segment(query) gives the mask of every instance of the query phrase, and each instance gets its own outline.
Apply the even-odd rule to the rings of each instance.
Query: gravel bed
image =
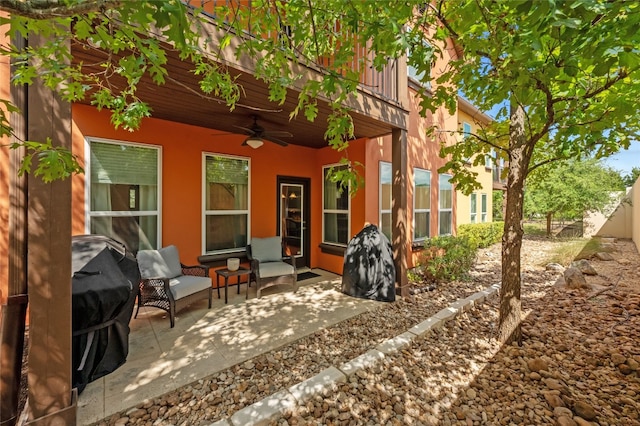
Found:
[[[523,250],[523,310],[529,314],[523,325],[525,346],[500,348],[494,336],[497,319],[497,297],[455,319],[438,332],[419,340],[374,368],[359,373],[338,389],[299,406],[271,424],[300,424],[555,424],[562,417],[579,424],[590,424],[574,412],[578,401],[596,410],[599,425],[638,424],[638,410],[632,411],[624,401],[637,400],[640,391],[636,369],[625,375],[617,369],[594,375],[588,370],[594,366],[577,353],[587,341],[580,321],[589,321],[593,312],[578,316],[572,309],[577,295],[553,286],[561,273],[543,269],[544,258],[555,243],[543,240],[525,240]],[[208,425],[264,398],[313,376],[331,365],[336,366],[355,358],[385,340],[398,335],[452,303],[499,281],[500,271],[499,246],[480,252],[470,281],[441,284],[434,290],[416,294],[411,300],[401,300],[353,318],[172,392],[96,423],[100,425]],[[638,351],[638,327],[625,327],[613,342],[595,338],[599,351],[587,350],[589,354],[599,353],[603,366],[614,347],[632,366]],[[533,359],[545,362],[546,369],[532,370],[527,363]],[[637,322],[637,305],[623,309]],[[576,378],[573,372],[599,378],[594,385],[583,377]],[[628,423],[616,423],[609,420],[612,415],[622,416]],[[563,333],[558,333],[556,318],[562,318]],[[637,343],[617,346],[623,337]],[[610,292],[606,292],[601,306],[607,306]],[[554,346],[558,340],[568,349],[563,351]],[[620,402],[605,402],[605,396],[613,397]],[[592,327],[599,330],[601,325],[592,321]],[[558,415],[559,407],[568,411]],[[586,364],[581,367],[573,361]]]

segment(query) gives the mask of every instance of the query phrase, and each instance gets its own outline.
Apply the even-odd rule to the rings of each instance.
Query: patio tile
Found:
[[[212,309],[207,309],[206,301],[199,302],[178,312],[175,328],[171,329],[167,314],[159,309],[142,308],[137,319],[131,320],[130,350],[127,362],[114,372],[99,380],[89,384],[79,399],[78,424],[87,424],[134,406],[146,399],[157,397],[180,387],[196,381],[281,346],[360,313],[377,308],[382,302],[356,299],[340,293],[340,276],[322,271],[315,271],[323,276],[317,280],[307,280],[294,295],[286,286],[265,289],[262,298],[257,299],[255,286],[250,287],[249,300],[245,300],[245,284],[241,285],[239,295],[235,286],[229,289],[229,303],[225,305],[223,291],[219,300],[215,291]]]

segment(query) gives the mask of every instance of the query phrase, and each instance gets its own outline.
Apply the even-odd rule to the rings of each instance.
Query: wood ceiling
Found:
[[[327,146],[324,135],[330,110],[326,102],[318,101],[318,115],[314,122],[310,122],[302,115],[289,121],[289,116],[297,104],[298,92],[289,89],[285,104],[279,105],[268,100],[268,86],[250,74],[231,69],[244,91],[234,111],[230,111],[224,103],[204,95],[199,88],[199,78],[191,72],[192,64],[180,60],[174,52],[168,52],[169,56],[167,67],[169,77],[164,85],[156,85],[147,74],[138,85],[137,95],[151,106],[153,117],[217,130],[218,132],[243,133],[236,126],[248,127],[253,123],[253,116],[258,116],[258,123],[268,131],[288,131],[294,135],[290,138],[286,138],[286,142],[297,145],[319,148]],[[352,112],[356,138],[380,136],[391,132],[393,125],[361,113]],[[101,70],[100,64],[109,60],[106,54],[100,50],[74,45],[72,51],[75,64],[82,63],[86,72],[97,72]],[[391,105],[387,116],[397,116],[402,114],[399,107]]]

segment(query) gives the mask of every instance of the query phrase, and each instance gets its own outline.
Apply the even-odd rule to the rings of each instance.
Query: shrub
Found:
[[[467,237],[443,236],[438,236],[425,241],[425,250],[421,253],[419,261],[426,279],[434,281],[450,281],[467,278],[468,274],[476,255],[476,248],[472,245]]]
[[[476,248],[484,248],[492,245],[500,241],[503,234],[504,222],[490,222],[486,223],[464,224],[458,226],[458,236],[463,237],[467,237],[469,240],[471,245]]]

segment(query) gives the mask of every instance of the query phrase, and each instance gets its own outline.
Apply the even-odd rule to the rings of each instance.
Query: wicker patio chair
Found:
[[[157,307],[169,313],[171,328],[175,326],[175,313],[184,307],[208,297],[208,309],[212,307],[212,284],[208,267],[201,265],[187,266],[180,262],[177,248],[173,246],[168,246],[158,250],[140,250],[136,256],[142,279],[139,284],[138,303],[135,318],[141,306]]]
[[[255,281],[257,285],[257,297],[260,298],[262,289],[275,285],[288,284],[292,286],[294,294],[298,289],[297,278],[297,272],[294,256],[285,256],[283,243],[281,237],[258,238],[252,238],[251,244],[247,246],[247,256],[250,261],[251,269],[251,276]]]

